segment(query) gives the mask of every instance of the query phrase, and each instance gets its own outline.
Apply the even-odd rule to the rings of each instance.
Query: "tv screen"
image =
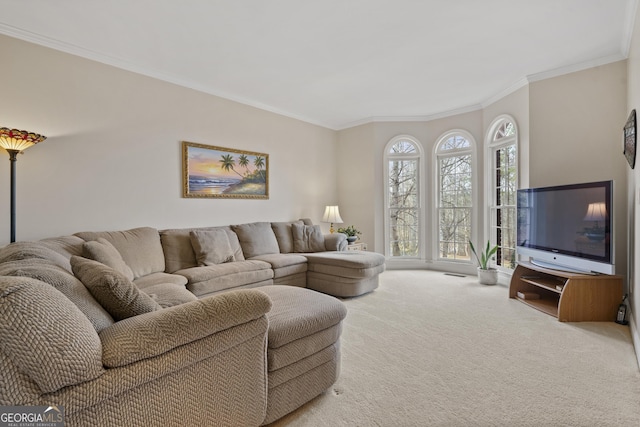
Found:
[[[613,234],[612,197],[613,181],[597,182],[517,190],[517,249],[519,254],[532,257],[532,262],[551,263],[549,267],[581,272],[591,272],[613,274],[613,266],[614,262],[612,240]]]

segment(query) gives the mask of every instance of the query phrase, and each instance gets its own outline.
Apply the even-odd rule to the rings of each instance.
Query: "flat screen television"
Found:
[[[517,190],[517,252],[520,256],[529,257],[531,262],[542,267],[582,273],[591,273],[614,274],[615,270],[614,254],[613,211],[613,181],[596,182],[546,187],[523,189]]]

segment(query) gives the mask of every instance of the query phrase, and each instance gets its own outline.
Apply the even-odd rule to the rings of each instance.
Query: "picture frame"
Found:
[[[633,109],[630,114],[624,127],[623,140],[624,146],[624,150],[623,152],[631,168],[634,169],[635,165],[636,157],[637,132],[636,131],[636,111],[637,110]]]
[[[269,199],[269,154],[182,141],[183,181],[183,197],[188,198]]]

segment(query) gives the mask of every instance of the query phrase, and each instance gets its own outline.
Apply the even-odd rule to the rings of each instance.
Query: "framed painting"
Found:
[[[624,154],[632,170],[635,166],[636,154],[636,145],[637,141],[636,136],[636,109],[632,110],[624,127],[624,132],[623,136],[624,140]]]
[[[183,168],[183,197],[192,198],[228,198],[269,199],[269,158],[268,154],[226,148],[183,141],[182,146]]]

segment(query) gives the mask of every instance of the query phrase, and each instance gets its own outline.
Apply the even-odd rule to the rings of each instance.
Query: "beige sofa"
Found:
[[[211,228],[159,230],[148,227],[112,232],[86,232],[34,242],[19,242],[0,248],[0,405],[60,405],[65,408],[67,425],[231,425],[254,426],[272,422],[321,393],[336,380],[339,370],[339,337],[346,310],[337,298],[307,289],[308,262],[306,256],[321,248],[328,255],[339,253],[346,245],[343,234],[323,236],[308,220],[285,223],[257,223]],[[384,257],[371,253],[369,259],[381,260],[373,270],[368,266],[364,281],[371,282],[370,272],[384,270]],[[334,274],[343,274],[344,267],[338,267]]]

